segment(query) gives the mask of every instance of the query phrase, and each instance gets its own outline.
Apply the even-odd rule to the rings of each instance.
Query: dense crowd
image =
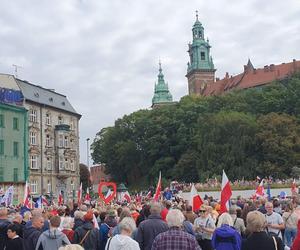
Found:
[[[94,206],[86,204],[76,205],[71,209],[67,206],[52,206],[42,209],[32,209],[25,212],[16,207],[0,207],[0,249],[11,250],[31,250],[35,249],[54,250],[84,249],[89,250],[115,250],[119,249],[134,250],[140,249],[145,250],[189,250],[194,249],[213,250],[229,250],[233,249],[240,250],[278,250],[285,249],[300,250],[300,220],[298,221],[300,213],[300,197],[277,199],[268,202],[264,197],[256,200],[247,200],[242,198],[232,199],[228,212],[219,214],[220,205],[212,197],[208,197],[198,211],[194,211],[187,201],[180,200],[175,201],[165,200],[160,202],[148,201]]]

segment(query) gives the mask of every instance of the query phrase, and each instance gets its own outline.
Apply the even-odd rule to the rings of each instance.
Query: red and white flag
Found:
[[[298,192],[298,190],[295,179],[293,179],[292,186],[291,185],[291,190],[292,194],[297,194]]]
[[[259,185],[256,190],[255,195],[255,197],[263,197],[265,195],[264,186],[264,179],[262,179]]]
[[[123,193],[122,201],[127,201],[127,203],[130,203],[131,201],[131,197],[128,191],[127,191]]]
[[[220,213],[223,213],[228,211],[229,207],[229,202],[232,195],[232,192],[229,180],[223,169],[222,182],[221,199],[220,209]]]
[[[195,211],[199,210],[201,206],[203,203],[203,202],[194,185],[193,183],[191,188],[190,195],[190,203],[192,206],[192,210]]]
[[[82,183],[81,183],[79,188],[77,192],[77,202],[79,206],[81,204],[82,196]]]
[[[63,196],[61,190],[60,191],[58,197],[58,204],[59,206],[63,205]]]
[[[158,201],[160,196],[161,190],[161,173],[160,171],[159,176],[158,183],[157,184],[156,191],[154,196],[154,200],[157,201]]]
[[[85,196],[85,200],[86,202],[90,202],[91,200],[91,198],[89,192],[89,188],[87,187],[86,195]]]
[[[27,207],[29,209],[31,208],[30,199],[30,190],[28,182],[26,181],[24,192],[24,197],[23,206]]]

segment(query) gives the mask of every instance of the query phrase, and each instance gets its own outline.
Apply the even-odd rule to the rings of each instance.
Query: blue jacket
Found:
[[[224,224],[219,228],[217,228],[214,232],[212,239],[212,243],[213,249],[218,250],[241,250],[241,240],[242,242],[241,236],[233,227]]]

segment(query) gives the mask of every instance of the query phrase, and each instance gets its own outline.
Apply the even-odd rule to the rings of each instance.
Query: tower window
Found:
[[[205,52],[201,52],[201,60],[205,60]]]

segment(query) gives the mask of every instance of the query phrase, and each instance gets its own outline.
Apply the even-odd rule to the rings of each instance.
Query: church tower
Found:
[[[159,82],[155,83],[154,95],[152,99],[152,108],[154,108],[158,107],[162,105],[171,104],[173,104],[173,99],[171,93],[169,92],[168,85],[164,80],[164,76],[162,72],[161,64],[159,61],[159,68],[158,81]]]
[[[198,19],[198,12],[196,12],[196,20],[193,26],[192,30],[193,40],[192,44],[188,43],[188,51],[190,59],[188,63],[187,72],[186,76],[188,80],[189,95],[194,94],[201,95],[203,91],[207,84],[210,84],[214,82],[216,69],[214,67],[213,61],[210,55],[210,50],[211,46],[209,44],[209,39],[205,40],[204,35],[204,29],[201,23]]]

